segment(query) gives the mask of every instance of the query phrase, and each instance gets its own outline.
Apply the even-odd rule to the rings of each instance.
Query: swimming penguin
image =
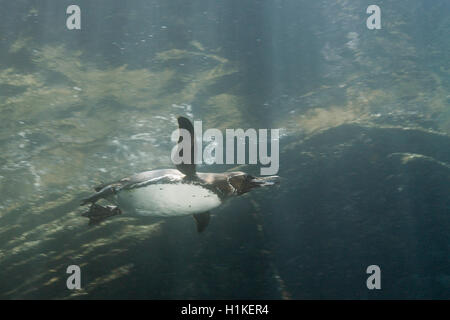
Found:
[[[191,135],[191,160],[189,164],[183,162],[174,169],[162,169],[142,172],[112,183],[101,185],[95,188],[96,193],[82,201],[81,205],[91,204],[89,210],[82,215],[90,219],[90,224],[95,224],[109,217],[119,214],[123,211],[146,216],[171,217],[176,216],[193,215],[196,223],[198,232],[202,232],[210,222],[210,210],[219,206],[226,200],[232,197],[241,195],[255,188],[277,184],[279,176],[254,177],[241,171],[222,173],[204,173],[196,172],[196,166],[194,162],[194,129],[191,122],[186,117],[177,117],[179,129],[186,129]],[[105,199],[117,205],[115,206],[101,206],[95,203],[101,199]]]

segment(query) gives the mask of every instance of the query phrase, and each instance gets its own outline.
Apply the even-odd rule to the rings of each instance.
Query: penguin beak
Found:
[[[279,184],[280,182],[280,177],[278,176],[266,176],[264,177],[256,177],[251,180],[252,185],[256,187],[270,186],[272,185]]]

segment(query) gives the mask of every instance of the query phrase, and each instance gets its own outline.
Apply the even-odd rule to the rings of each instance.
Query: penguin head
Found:
[[[228,180],[235,190],[238,195],[246,193],[255,188],[263,187],[268,186],[274,185],[279,183],[279,176],[273,176],[255,177],[249,174],[242,172],[231,172],[229,175]]]

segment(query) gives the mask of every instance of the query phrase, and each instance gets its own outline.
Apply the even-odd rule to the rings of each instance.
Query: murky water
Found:
[[[221,1],[77,1],[81,11],[81,30],[68,30],[66,25],[68,1],[15,1],[0,1],[0,111],[0,297],[5,299],[126,298],[276,298],[449,298],[450,286],[449,239],[450,169],[450,118],[449,1],[441,0],[430,2],[414,0],[380,4],[382,29],[373,31],[366,28],[367,1]],[[178,114],[202,121],[204,128],[280,128],[280,186],[272,190],[259,190],[234,200],[213,212],[212,222],[204,234],[197,235],[192,218],[154,219],[123,214],[89,228],[78,203],[98,184],[150,169],[172,167],[170,133],[176,128]],[[383,291],[366,289],[366,268],[374,264],[381,266]],[[67,266],[75,264],[82,269],[82,290],[71,291],[66,288]],[[226,171],[235,166],[201,166],[198,171]],[[240,166],[241,170],[257,174],[260,166]]]

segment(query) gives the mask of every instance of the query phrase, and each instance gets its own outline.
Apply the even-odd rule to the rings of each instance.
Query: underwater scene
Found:
[[[188,0],[17,0],[0,2],[0,299],[270,299],[279,300],[320,299],[450,299],[450,0],[367,1],[363,0]],[[204,160],[199,163],[173,163],[173,151],[181,141],[172,133],[190,132],[200,121],[204,132],[213,128],[216,136],[202,143]],[[245,136],[245,162],[239,161],[239,146],[226,149],[229,129],[255,130],[259,143]],[[231,151],[230,161],[212,161],[222,154],[224,160]],[[179,156],[190,154],[187,147]]]

